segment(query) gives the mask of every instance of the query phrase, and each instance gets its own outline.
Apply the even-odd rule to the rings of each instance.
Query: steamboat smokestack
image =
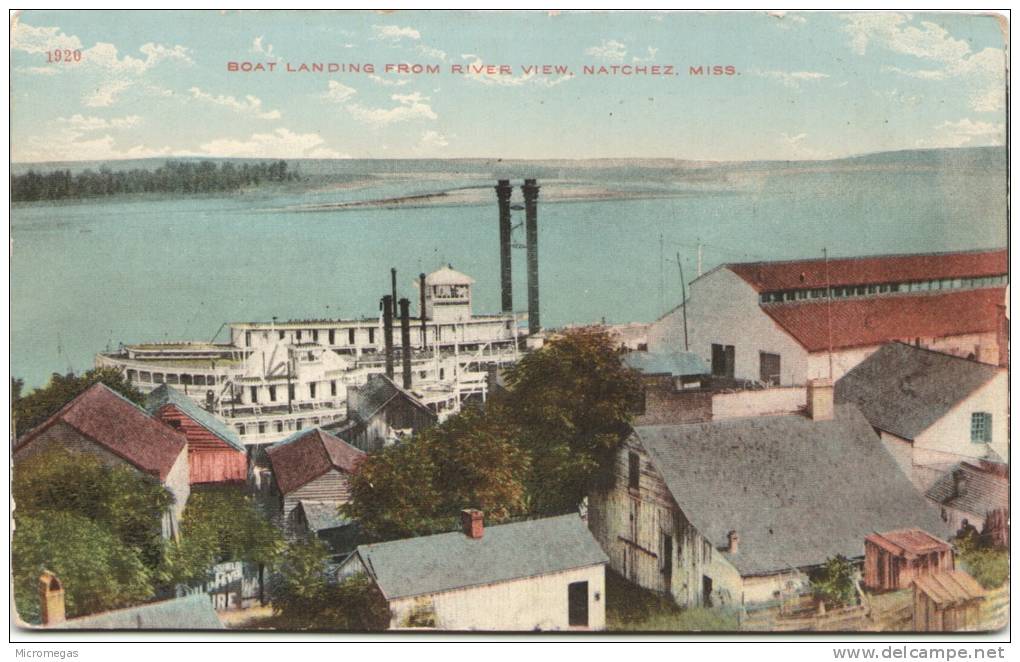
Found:
[[[410,335],[410,322],[409,309],[410,303],[407,298],[401,298],[399,302],[401,326],[402,360],[402,385],[404,389],[410,389],[412,384],[411,348]]]
[[[381,304],[383,312],[385,359],[385,373],[388,378],[394,379],[393,334],[393,308],[391,295],[383,296]]]
[[[537,205],[539,189],[535,179],[525,179],[522,189],[524,195],[526,220],[527,270],[529,332],[530,336],[536,334],[541,330],[539,304],[538,232],[537,227]]]
[[[392,313],[393,319],[397,319],[398,314],[397,305],[397,271],[395,268],[391,268],[391,293],[392,297],[391,301],[392,307]]]
[[[420,273],[419,278],[419,289],[420,297],[419,310],[421,330],[421,346],[423,350],[427,350],[426,299],[426,273]]]
[[[512,288],[511,222],[510,203],[512,187],[507,179],[500,179],[495,189],[497,194],[499,211],[500,258],[501,276],[502,312],[507,313],[513,312]]]

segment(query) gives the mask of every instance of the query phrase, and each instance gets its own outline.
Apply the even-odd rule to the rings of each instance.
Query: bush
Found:
[[[845,556],[838,555],[828,559],[822,567],[813,573],[810,579],[816,597],[828,607],[837,607],[852,604],[856,602],[855,570],[853,565]]]
[[[960,561],[965,570],[974,577],[979,584],[986,589],[993,589],[1002,586],[1009,578],[1009,555],[1008,550],[995,548],[974,548],[960,554]]]

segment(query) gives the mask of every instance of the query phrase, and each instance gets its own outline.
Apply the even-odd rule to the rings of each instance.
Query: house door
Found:
[[[780,381],[780,355],[771,353],[760,352],[760,381],[765,384],[772,385],[779,385]]]
[[[581,582],[573,582],[568,585],[568,622],[570,626],[577,626],[586,627],[589,625],[588,608],[588,582],[585,581]]]
[[[702,587],[702,606],[707,607],[712,607],[713,580],[707,576],[703,576]]]
[[[714,376],[728,377],[733,378],[735,374],[735,348],[731,345],[712,344],[712,364],[711,369]]]

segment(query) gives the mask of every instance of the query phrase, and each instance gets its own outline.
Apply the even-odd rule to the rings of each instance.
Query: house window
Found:
[[[990,443],[992,439],[992,434],[991,430],[992,422],[992,417],[991,413],[983,412],[973,412],[971,419],[971,441],[974,443]]]
[[[630,452],[628,458],[628,486],[632,489],[638,489],[640,482],[640,459],[638,454],[634,452]]]
[[[277,398],[276,389],[276,385],[270,385],[268,388],[270,401],[275,402]]]
[[[711,368],[713,375],[733,378],[735,374],[735,349],[733,345],[712,344]]]
[[[582,582],[573,582],[568,585],[568,622],[570,626],[586,627],[589,625],[588,590],[588,582],[584,581]]]
[[[780,366],[781,360],[779,354],[760,352],[760,381],[765,384],[770,385],[779,385],[780,381]]]

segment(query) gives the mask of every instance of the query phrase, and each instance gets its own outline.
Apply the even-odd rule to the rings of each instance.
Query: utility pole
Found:
[[[684,328],[684,347],[685,351],[689,351],[688,335],[688,331],[686,315],[686,292],[682,266],[679,252],[678,251],[676,257],[679,270],[681,288],[682,290],[682,309]]]

